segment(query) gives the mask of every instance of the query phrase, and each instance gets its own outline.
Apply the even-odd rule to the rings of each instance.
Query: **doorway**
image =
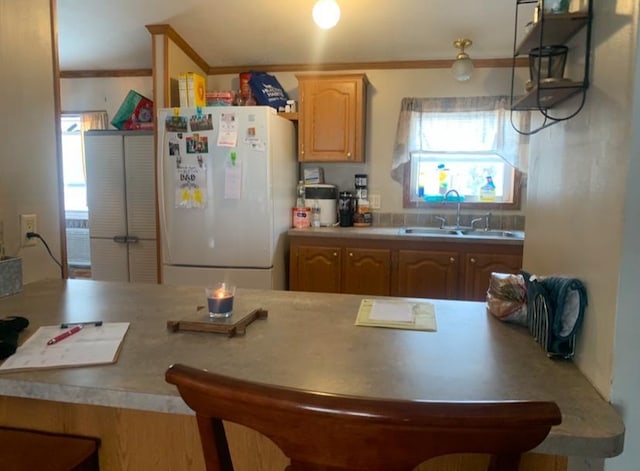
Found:
[[[61,126],[65,221],[68,278],[91,278],[91,263],[86,184],[86,178],[82,132],[82,116],[78,114],[61,114]]]

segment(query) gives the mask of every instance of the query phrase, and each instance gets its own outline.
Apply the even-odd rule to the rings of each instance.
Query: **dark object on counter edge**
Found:
[[[27,318],[16,316],[10,316],[0,320],[0,359],[4,359],[12,355],[17,350],[19,333],[29,325],[29,322]]]

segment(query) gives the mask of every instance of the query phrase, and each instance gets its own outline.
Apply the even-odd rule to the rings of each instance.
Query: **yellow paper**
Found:
[[[437,331],[435,312],[435,307],[432,303],[420,301],[409,301],[381,299],[362,299],[355,324],[361,326],[368,326],[394,328],[416,330],[433,331]]]

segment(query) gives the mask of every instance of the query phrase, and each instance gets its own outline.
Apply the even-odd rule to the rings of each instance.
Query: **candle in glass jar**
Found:
[[[209,313],[210,317],[228,317],[232,314],[234,297],[235,287],[226,283],[220,283],[215,287],[206,289]]]

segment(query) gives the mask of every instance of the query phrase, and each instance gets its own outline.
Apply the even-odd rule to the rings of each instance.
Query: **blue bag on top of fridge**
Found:
[[[285,107],[288,96],[276,78],[266,72],[252,71],[251,76],[249,80],[249,84],[256,101],[260,105],[264,105],[269,106],[277,110],[281,107]]]

